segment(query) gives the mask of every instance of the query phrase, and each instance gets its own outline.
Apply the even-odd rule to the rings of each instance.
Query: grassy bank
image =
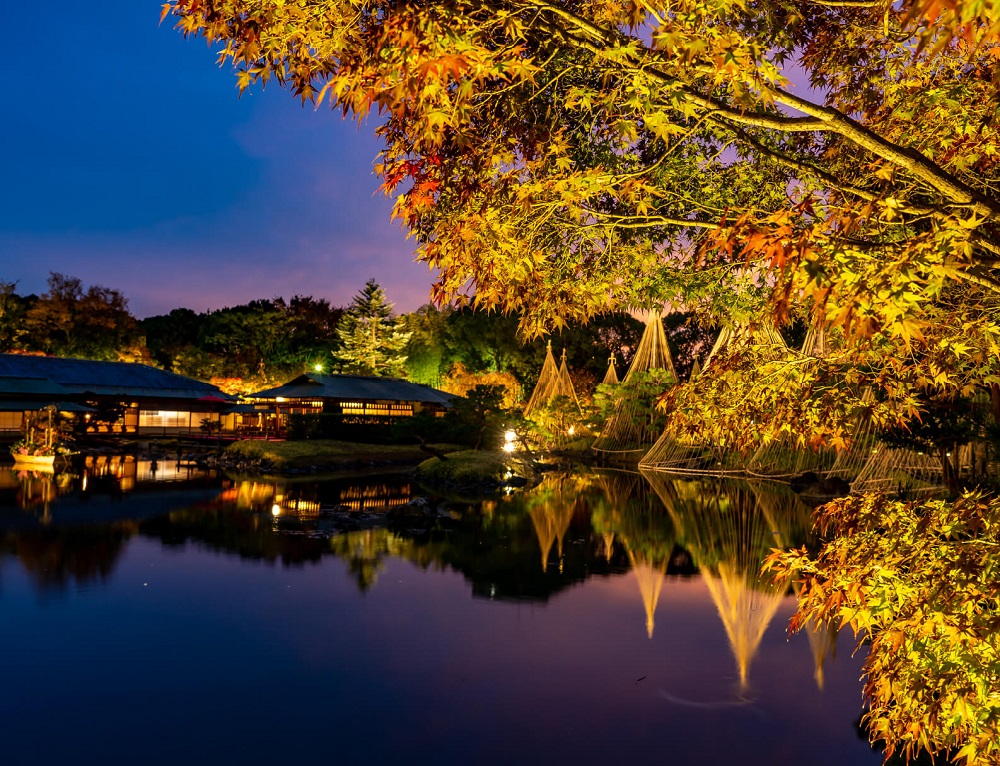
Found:
[[[428,458],[428,453],[415,445],[382,445],[364,444],[331,440],[314,440],[273,442],[254,440],[246,440],[233,443],[226,449],[227,453],[247,459],[269,461],[278,469],[302,468],[333,469],[341,466],[372,462],[383,463],[417,463]],[[444,453],[453,452],[462,448],[452,445],[432,445]]]
[[[511,460],[505,453],[497,451],[486,451],[465,450],[450,453],[447,460],[441,460],[435,457],[424,461],[416,468],[419,478],[431,484],[462,487],[493,484],[502,482],[507,474]]]

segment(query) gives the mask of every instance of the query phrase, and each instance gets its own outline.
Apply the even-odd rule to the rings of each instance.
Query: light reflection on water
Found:
[[[365,481],[230,481],[195,475],[170,485],[142,474],[138,464],[128,489],[105,476],[51,482],[41,505],[20,500],[39,497],[34,477],[0,479],[0,647],[10,659],[0,710],[11,762],[135,763],[298,761],[444,763],[554,762],[876,764],[881,760],[855,732],[860,710],[860,657],[852,658],[853,638],[815,631],[786,639],[784,629],[795,603],[787,585],[759,582],[759,559],[774,545],[800,545],[808,538],[809,510],[788,490],[735,482],[695,482],[629,474],[553,475],[531,492],[470,506],[434,500],[426,517],[405,514],[372,526],[374,515],[399,508],[420,491],[402,476]]]

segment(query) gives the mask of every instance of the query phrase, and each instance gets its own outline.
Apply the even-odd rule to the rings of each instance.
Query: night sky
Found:
[[[17,282],[18,293],[42,293],[50,270],[123,291],[136,317],[155,315],[182,306],[201,311],[277,296],[312,295],[345,306],[369,277],[380,281],[399,311],[410,311],[427,301],[432,275],[426,265],[413,262],[413,243],[389,216],[392,202],[381,194],[372,167],[378,148],[371,126],[360,127],[327,108],[304,107],[277,86],[238,98],[232,69],[220,69],[204,40],[184,39],[168,20],[159,26],[159,0],[110,0],[90,4],[53,0],[47,3],[15,2],[5,6],[7,66],[0,98],[0,280]]]

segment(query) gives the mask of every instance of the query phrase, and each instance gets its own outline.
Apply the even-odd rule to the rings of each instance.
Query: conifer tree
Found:
[[[400,377],[405,376],[406,346],[412,333],[403,330],[404,324],[393,315],[393,304],[389,303],[383,289],[374,279],[370,279],[354,298],[351,305],[347,308],[337,330],[341,345],[335,357],[339,370],[344,373],[367,375]]]

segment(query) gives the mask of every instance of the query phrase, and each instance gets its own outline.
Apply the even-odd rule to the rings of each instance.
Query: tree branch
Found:
[[[817,5],[832,7],[863,8],[880,7],[887,4],[882,0],[807,0],[807,2]]]
[[[831,107],[821,106],[777,87],[761,84],[761,92],[777,102],[803,113],[807,117],[791,117],[735,110],[718,100],[702,94],[682,84],[666,72],[643,61],[643,57],[657,60],[660,54],[634,38],[613,30],[606,29],[570,11],[539,0],[526,4],[533,8],[545,11],[572,26],[592,42],[575,38],[586,50],[599,55],[610,45],[615,46],[636,42],[641,44],[642,56],[631,56],[631,66],[658,81],[673,86],[692,104],[708,111],[711,118],[741,125],[793,132],[829,132],[839,135],[875,155],[903,169],[944,196],[950,203],[965,206],[979,215],[992,219],[1000,218],[1000,203],[985,197],[966,185],[916,150],[900,146],[884,138],[847,115]]]
[[[743,141],[759,152],[790,168],[815,177],[830,188],[843,194],[857,197],[866,201],[873,202],[881,198],[878,194],[855,186],[842,184],[832,175],[810,164],[783,154],[768,147],[742,130],[733,129],[734,133]],[[927,206],[907,206],[896,208],[901,212],[912,215],[927,215],[939,212],[938,208]]]
[[[665,216],[653,215],[639,216],[614,214],[585,208],[590,215],[621,228],[646,228],[658,226],[678,226],[700,228],[710,230],[716,230],[722,227],[718,222],[702,221]]]
[[[958,277],[963,280],[984,288],[991,292],[1000,294],[1000,281],[976,267],[958,271]]]

